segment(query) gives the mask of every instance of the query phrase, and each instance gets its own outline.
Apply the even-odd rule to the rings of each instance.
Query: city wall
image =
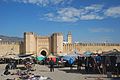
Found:
[[[79,43],[77,44],[63,44],[63,52],[66,53],[72,53],[76,51],[79,53],[81,53],[81,54],[87,51],[90,51],[94,53],[100,53],[108,51],[115,49],[119,50],[120,52],[120,44],[108,43]]]
[[[0,41],[0,56],[5,56],[11,54],[16,54],[23,53],[24,49],[23,51],[24,48],[22,43],[20,42],[14,42],[4,41]]]
[[[72,35],[70,32],[68,35],[68,41],[65,43],[64,44],[63,37],[62,33],[54,33],[50,36],[41,36],[37,35],[32,32],[25,32],[24,35],[24,41],[22,42],[16,42],[4,41],[0,41],[0,56],[4,56],[10,54],[14,54],[27,53],[25,54],[30,53],[34,53],[35,55],[39,55],[43,54],[47,56],[48,55],[51,53],[54,53],[54,55],[58,55],[62,53],[74,53],[76,50],[76,52],[81,54],[87,51],[90,51],[94,53],[101,53],[107,51],[113,50],[114,49],[118,49],[116,50],[120,51],[120,44],[114,43],[72,43]]]

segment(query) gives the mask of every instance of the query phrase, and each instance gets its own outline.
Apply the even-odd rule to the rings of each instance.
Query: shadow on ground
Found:
[[[120,80],[120,77],[115,77],[117,78],[111,78],[108,80]]]
[[[79,70],[75,69],[69,69],[71,68],[67,69],[60,68],[60,69],[57,70],[63,71],[67,73],[73,73],[86,74],[100,74],[98,70],[94,71],[91,70],[87,71],[84,69]]]

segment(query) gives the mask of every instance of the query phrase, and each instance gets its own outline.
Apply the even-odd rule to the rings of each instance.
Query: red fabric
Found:
[[[54,57],[51,57],[50,59],[49,57],[49,62],[50,60],[52,58],[52,59],[55,63],[56,62],[56,58]]]

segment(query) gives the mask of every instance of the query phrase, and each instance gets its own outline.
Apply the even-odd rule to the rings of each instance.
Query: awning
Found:
[[[84,51],[84,56],[86,57],[90,57],[88,56],[92,55],[92,52],[88,51],[86,51],[85,53]]]
[[[19,57],[28,57],[33,55],[35,54],[20,54]]]
[[[38,59],[36,60],[41,61],[45,59],[45,56],[41,55],[36,58]]]

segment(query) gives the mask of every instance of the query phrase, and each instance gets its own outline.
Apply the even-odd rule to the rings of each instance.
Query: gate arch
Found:
[[[49,53],[47,49],[41,49],[39,53],[40,55],[47,56]]]
[[[48,55],[46,54],[48,53],[44,50],[42,50],[40,54],[44,56]]]

